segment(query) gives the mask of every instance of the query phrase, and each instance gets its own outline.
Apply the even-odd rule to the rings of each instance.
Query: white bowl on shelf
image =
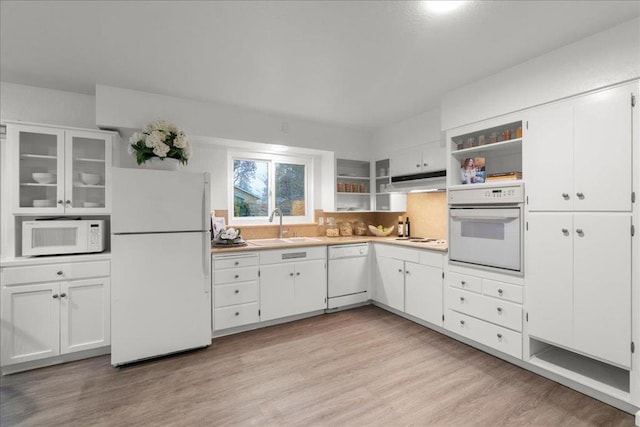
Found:
[[[102,177],[98,174],[88,173],[81,173],[80,175],[83,183],[89,185],[96,185],[100,183]]]
[[[40,199],[38,200],[33,200],[33,207],[55,207],[55,202],[54,200],[44,199]]]
[[[50,184],[55,183],[56,178],[56,174],[50,173],[33,173],[32,176],[33,180],[41,184]]]
[[[82,203],[83,207],[92,208],[101,207],[101,204],[97,202],[90,202],[86,201]]]

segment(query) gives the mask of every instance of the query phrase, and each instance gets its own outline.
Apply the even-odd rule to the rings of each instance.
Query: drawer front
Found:
[[[377,256],[381,256],[389,258],[397,259],[417,263],[419,263],[420,259],[420,250],[402,247],[386,244],[381,244],[377,243],[379,244],[375,244],[375,252]]]
[[[419,263],[422,264],[436,267],[443,268],[444,261],[444,257],[442,253],[434,252],[435,251],[422,250],[419,254]]]
[[[249,267],[218,270],[214,271],[214,285],[222,284],[233,283],[238,283],[248,281],[256,281],[258,277],[258,266]]]
[[[453,288],[448,288],[448,308],[472,316],[518,331],[522,331],[522,308],[520,305],[461,290]]]
[[[448,310],[445,316],[445,328],[460,335],[520,359],[522,358],[522,336],[521,334],[499,326],[450,310]]]
[[[472,276],[456,273],[450,272],[446,280],[449,286],[466,290],[474,292],[480,293],[482,289],[482,279],[478,277]]]
[[[214,314],[214,322],[215,330],[220,330],[259,322],[258,309],[258,303],[249,303],[245,304],[215,309]]]
[[[522,304],[523,302],[523,287],[521,286],[511,284],[487,279],[483,279],[482,284],[482,290],[484,294],[490,296],[503,300],[511,301]]]
[[[214,289],[214,300],[216,308],[246,303],[257,302],[258,298],[258,284],[255,282],[246,282],[235,284],[230,284],[215,286]]]
[[[214,269],[217,270],[231,268],[235,268],[253,266],[258,266],[258,257],[256,253],[251,255],[233,256],[228,255],[226,256],[218,256],[214,257]]]
[[[260,252],[260,264],[272,264],[290,262],[303,261],[319,259],[326,259],[327,255],[327,246],[312,246],[310,247],[299,247],[281,250],[269,250]]]
[[[2,285],[14,285],[32,283],[36,283],[71,280],[98,277],[106,277],[110,276],[110,261],[106,260],[102,261],[80,262],[75,263],[53,264],[31,266],[19,267],[12,267],[2,268],[1,278]]]

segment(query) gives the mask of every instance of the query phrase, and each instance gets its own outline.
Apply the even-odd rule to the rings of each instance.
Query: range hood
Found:
[[[407,175],[391,176],[391,183],[387,189],[390,192],[399,192],[404,193],[426,191],[446,191],[446,170],[437,170],[439,171],[425,172]]]

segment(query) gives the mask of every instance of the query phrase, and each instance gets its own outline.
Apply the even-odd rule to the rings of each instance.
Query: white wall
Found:
[[[21,121],[84,128],[96,128],[95,113],[95,96],[23,85],[5,82],[0,82],[0,119],[5,120],[17,120]]]
[[[397,123],[376,129],[371,136],[371,148],[375,159],[385,158],[394,152],[427,143],[434,143],[443,141],[440,130],[440,109],[433,109],[407,119]]]
[[[290,118],[209,102],[205,102],[101,85],[96,85],[96,124],[107,127],[139,129],[152,119],[163,118],[177,124],[189,134],[237,140],[334,151],[345,157],[369,157],[369,147],[370,133],[366,131]]]
[[[640,77],[640,17],[613,28],[586,38],[486,78],[447,93],[441,100],[441,129],[446,130],[505,114]]]

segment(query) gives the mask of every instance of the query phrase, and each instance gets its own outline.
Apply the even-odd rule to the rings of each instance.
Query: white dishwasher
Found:
[[[327,309],[333,309],[359,303],[366,302],[369,298],[368,292],[370,277],[368,243],[351,244],[328,246],[328,296]]]

